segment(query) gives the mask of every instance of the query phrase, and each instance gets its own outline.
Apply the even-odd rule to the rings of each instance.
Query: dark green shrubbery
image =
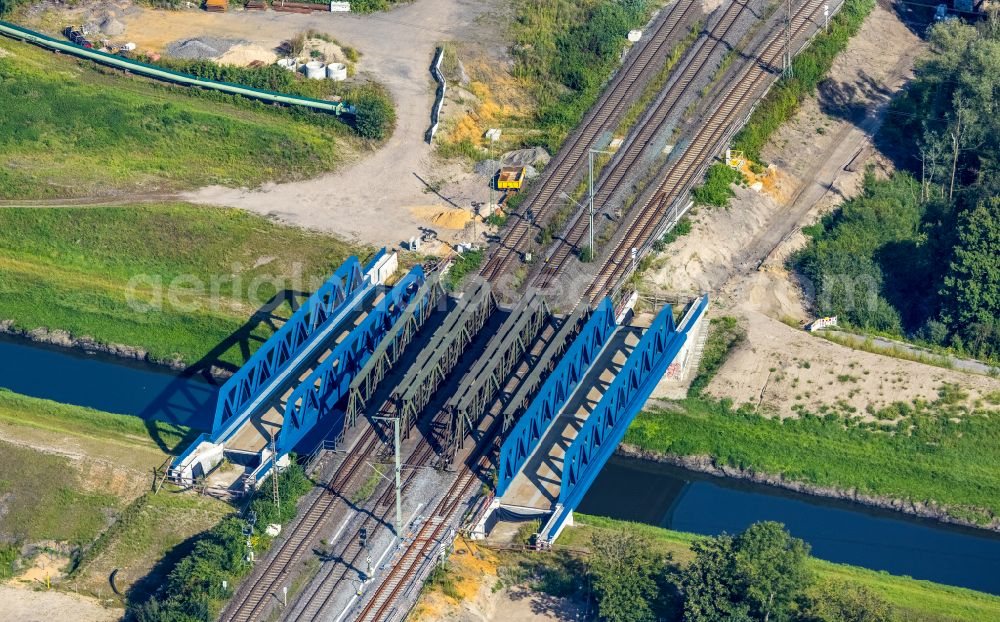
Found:
[[[182,558],[169,573],[154,596],[141,603],[130,603],[128,617],[139,622],[209,622],[215,619],[226,600],[232,596],[240,580],[250,572],[251,566],[246,560],[246,537],[242,532],[247,523],[240,517],[230,516],[198,538],[189,554]],[[279,480],[280,507],[272,503],[269,485],[250,503],[249,510],[257,515],[255,539],[263,545],[257,548],[266,548],[270,541],[264,530],[269,523],[286,523],[295,517],[297,500],[313,486],[299,465],[293,465],[282,473]],[[223,581],[228,582],[228,588],[223,589]]]
[[[709,205],[719,207],[727,207],[729,199],[736,196],[730,185],[745,181],[741,172],[725,164],[715,163],[709,167],[704,184],[695,188],[691,193],[697,205]]]

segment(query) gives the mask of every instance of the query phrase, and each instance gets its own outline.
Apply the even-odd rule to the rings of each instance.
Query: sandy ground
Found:
[[[318,12],[308,15],[251,11],[209,13],[199,10],[159,11],[131,4],[126,0],[97,0],[75,10],[45,3],[32,12],[28,24],[54,33],[67,23],[93,20],[112,11],[125,26],[125,33],[113,39],[135,42],[140,50],[161,52],[170,44],[201,36],[238,42],[220,58],[224,62],[274,61],[278,45],[304,30],[314,29],[358,50],[362,55],[355,68],[359,77],[371,77],[387,87],[396,102],[397,130],[383,147],[370,153],[351,154],[352,161],[333,173],[309,180],[247,189],[208,187],[182,196],[191,202],[237,207],[272,216],[286,222],[338,234],[364,242],[395,245],[417,235],[428,242],[423,251],[435,252],[435,239],[453,243],[473,240],[479,232],[463,225],[456,228],[426,218],[426,214],[461,208],[471,216],[473,198],[466,192],[438,194],[441,179],[453,182],[462,189],[482,183],[460,164],[442,162],[423,139],[429,123],[435,85],[429,70],[436,45],[445,41],[468,41],[495,51],[503,49],[502,34],[485,15],[501,9],[482,0],[424,0],[404,4],[388,12],[369,15]]]
[[[800,229],[859,191],[863,171],[847,172],[844,167],[864,148],[881,121],[881,112],[891,96],[911,74],[913,63],[925,46],[893,14],[879,6],[837,61],[818,97],[806,101],[793,121],[783,127],[763,155],[775,168],[760,191],[741,187],[728,209],[701,209],[695,214],[693,231],[672,244],[656,262],[648,287],[681,295],[709,291],[714,299],[712,313],[737,315],[747,332],[746,342],[730,357],[708,388],[713,395],[732,398],[737,404],[750,403],[778,416],[794,416],[796,403],[812,410],[838,403],[856,410],[861,416],[895,401],[936,398],[941,385],[954,382],[969,392],[968,404],[1000,388],[1000,380],[848,349],[787,325],[809,320],[809,284],[799,284],[784,267],[786,259],[807,242]],[[868,160],[885,171],[889,166],[877,151]]]
[[[62,621],[85,622],[102,622],[118,620],[123,616],[121,610],[108,609],[98,604],[96,600],[78,595],[54,591],[38,591],[23,587],[0,586],[0,619],[12,622],[47,622]]]
[[[710,394],[733,399],[736,404],[751,403],[765,413],[772,413],[782,417],[796,416],[793,406],[800,405],[815,413],[822,406],[839,405],[842,410],[856,409],[856,415],[868,420],[875,418],[868,412],[899,401],[910,402],[918,398],[930,401],[937,399],[939,389],[946,384],[956,384],[969,394],[965,404],[971,406],[986,395],[1000,391],[1000,380],[981,375],[967,373],[850,349],[786,325],[756,310],[743,307],[737,310],[747,334],[746,341],[732,353],[707,389]]]
[[[203,34],[244,40],[270,50],[296,33],[312,27],[358,49],[363,54],[356,70],[385,84],[395,99],[398,117],[396,130],[385,146],[335,173],[307,181],[267,185],[259,189],[206,188],[184,197],[195,202],[244,208],[295,224],[336,233],[365,242],[395,245],[414,236],[460,242],[465,223],[455,228],[427,217],[453,208],[470,209],[470,205],[450,205],[424,183],[429,179],[442,177],[442,167],[424,140],[433,99],[433,82],[428,69],[437,41],[465,37],[479,29],[475,19],[489,8],[484,3],[470,0],[422,0],[383,14],[364,16],[323,13],[304,15],[254,12],[217,14],[199,12],[157,13],[154,19],[146,11],[128,16],[125,31],[142,46],[164,45],[171,40]]]
[[[879,126],[884,105],[911,75],[913,62],[925,45],[892,13],[878,6],[836,62],[818,98],[806,99],[793,121],[784,125],[762,156],[775,167],[775,180],[760,192],[741,187],[728,209],[698,208],[693,216],[693,231],[668,247],[651,277],[654,286],[674,292],[716,291],[737,274],[750,274],[759,266],[780,269],[785,257],[806,242],[799,229],[858,191],[864,170],[851,173],[843,170]],[[826,113],[839,105],[869,111],[850,120]],[[805,315],[798,301],[789,300],[778,307],[793,318]],[[882,167],[886,165],[876,156],[871,161]],[[771,308],[775,301],[760,301]]]
[[[436,622],[443,621],[466,622],[536,622],[571,621],[584,619],[584,609],[581,603],[554,597],[527,589],[521,586],[507,587],[493,591],[498,581],[498,568],[499,562],[496,553],[459,538],[449,559],[450,575],[453,579],[455,591],[461,598],[457,600],[444,594],[438,589],[428,590],[422,595],[409,618],[410,622]]]

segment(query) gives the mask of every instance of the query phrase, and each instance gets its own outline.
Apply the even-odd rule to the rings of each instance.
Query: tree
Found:
[[[790,535],[779,522],[763,522],[754,524],[736,538],[725,535],[698,542],[692,548],[697,558],[681,573],[680,586],[684,596],[684,618],[685,622],[760,621],[764,622],[789,620],[791,616],[791,605],[811,581],[811,575],[806,566],[809,548],[805,542]]]
[[[827,581],[818,586],[816,592],[809,597],[802,618],[808,622],[892,622],[898,618],[892,606],[866,587],[839,581]]]
[[[594,587],[601,619],[611,622],[642,622],[656,620],[652,606],[659,598],[659,587],[656,578],[663,574],[664,562],[662,556],[654,552],[648,537],[633,529],[629,528],[622,531],[595,533],[592,542],[591,571],[594,578]]]
[[[1000,255],[997,251],[1000,246],[1000,198],[993,198],[986,202],[982,202],[973,209],[959,216],[957,242],[942,293],[945,300],[945,312],[947,323],[962,336],[966,344],[980,344],[973,347],[974,354],[996,355],[1000,350],[1000,339],[997,335],[997,319],[1000,315]]]

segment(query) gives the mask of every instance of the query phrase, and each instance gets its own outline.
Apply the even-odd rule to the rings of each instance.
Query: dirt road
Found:
[[[305,29],[315,29],[361,51],[362,57],[356,68],[387,86],[396,102],[398,128],[385,146],[373,153],[365,153],[339,171],[307,181],[266,185],[258,190],[209,187],[182,196],[193,202],[247,209],[299,225],[335,233],[365,242],[395,244],[421,232],[421,227],[432,227],[441,238],[452,239],[462,230],[431,224],[425,216],[435,210],[455,208],[429,190],[422,180],[458,175],[461,171],[441,171],[424,139],[433,98],[433,81],[428,69],[437,43],[449,40],[496,39],[482,15],[492,8],[478,0],[418,0],[388,12],[369,15],[314,13],[309,15],[262,12],[207,13],[200,11],[158,11],[132,6],[123,17],[127,37],[144,49],[163,49],[167,44],[182,39],[205,36],[244,41],[270,50]]]

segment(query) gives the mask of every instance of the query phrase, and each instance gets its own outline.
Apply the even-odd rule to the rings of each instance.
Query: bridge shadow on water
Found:
[[[218,392],[225,379],[220,378],[235,373],[270,336],[280,328],[310,294],[304,291],[285,289],[278,292],[256,311],[242,326],[216,345],[201,358],[176,376],[138,415],[144,419],[150,436],[164,452],[174,454],[182,450],[202,431],[210,431],[213,423]],[[163,423],[173,426],[185,426],[192,429],[173,447],[163,434]],[[288,316],[277,312],[287,302]],[[240,363],[233,363],[234,356]]]

